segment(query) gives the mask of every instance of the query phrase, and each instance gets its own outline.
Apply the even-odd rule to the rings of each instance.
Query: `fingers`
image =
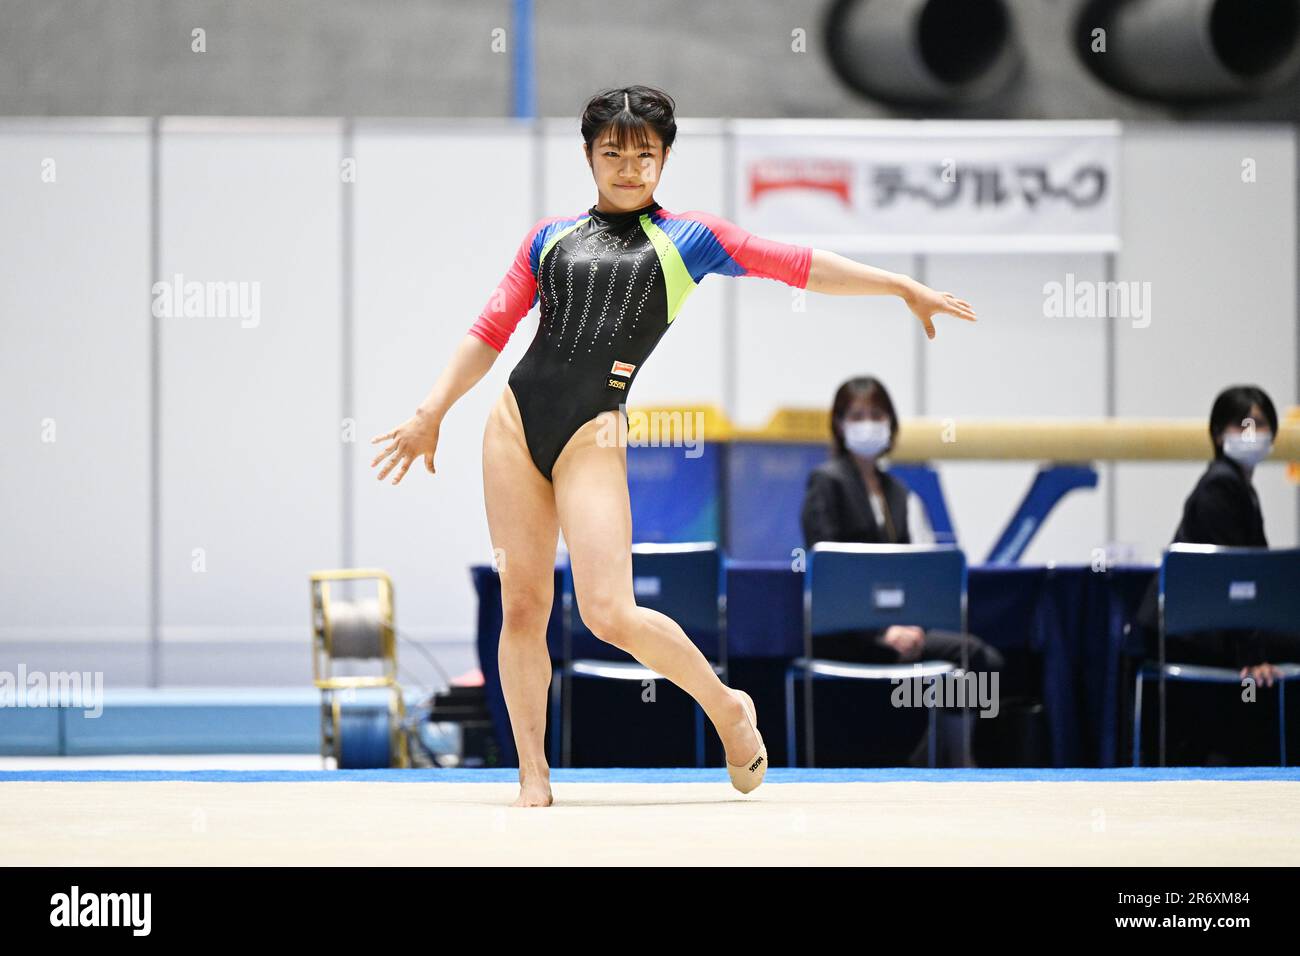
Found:
[[[943,311],[956,317],[972,322],[977,321],[973,307],[965,300],[960,299],[954,296],[950,293],[943,293],[948,305]]]
[[[371,467],[375,467],[379,462],[390,455],[399,447],[400,443],[399,442],[395,442],[384,450],[372,460]]]
[[[436,473],[433,452],[422,454],[408,450],[411,442],[398,439],[391,444],[372,460],[371,468],[388,459],[376,476],[380,482],[396,469],[393,479],[393,484],[398,484],[417,460],[423,459],[427,470],[431,473]]]
[[[932,320],[929,316],[922,317],[922,321],[928,339],[933,340],[935,337],[936,332]]]
[[[409,457],[405,452],[400,452],[391,458],[377,476],[377,480],[382,480],[396,467]]]
[[[388,432],[371,438],[372,445],[385,440],[393,439],[392,443],[382,450],[371,462],[372,468],[384,463],[376,478],[381,481],[396,469],[392,480],[394,485],[400,483],[413,463],[422,458],[429,473],[435,473],[433,452],[421,453],[418,448],[424,442],[418,442],[408,433],[403,433],[403,425]]]
[[[377,480],[382,480],[392,469],[398,465],[407,454],[403,447],[403,441],[397,440],[373,460],[371,466],[374,467],[386,458],[389,459],[377,475]]]
[[[417,459],[413,456],[404,459],[399,470],[393,479],[392,483],[396,485],[403,479],[409,469],[410,465]]]

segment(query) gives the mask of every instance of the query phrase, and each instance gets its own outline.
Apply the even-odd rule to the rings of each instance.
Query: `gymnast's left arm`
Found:
[[[858,295],[891,294],[899,296],[922,323],[930,340],[936,335],[931,316],[942,312],[974,323],[976,317],[971,304],[949,293],[936,291],[908,276],[879,269],[847,258],[834,252],[770,239],[753,234],[727,219],[693,209],[676,218],[694,224],[697,228],[683,231],[683,247],[692,275],[714,273],[775,279],[793,287],[834,295]]]
[[[971,322],[977,321],[971,304],[947,292],[939,292],[904,274],[879,269],[826,250],[813,249],[805,289],[832,295],[862,295],[889,294],[899,296],[924,326],[928,338],[933,339],[936,333],[931,317],[941,312]]]

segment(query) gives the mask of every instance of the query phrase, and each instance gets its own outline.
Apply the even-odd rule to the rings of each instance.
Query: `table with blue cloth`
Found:
[[[1006,660],[999,697],[1036,701],[1045,740],[1035,763],[1058,767],[1110,767],[1125,763],[1129,706],[1125,691],[1131,658],[1141,647],[1126,633],[1156,566],[1136,565],[1095,570],[1088,566],[972,566],[968,578],[968,631],[1001,650]],[[803,573],[778,562],[727,561],[728,683],[746,690],[755,698],[773,766],[786,766],[783,679],[788,662],[804,654],[802,610]],[[504,765],[517,766],[517,755],[499,679],[497,652],[501,623],[500,581],[489,565],[470,568],[479,600],[477,644],[489,706]],[[582,733],[589,749],[625,756],[608,765],[630,765],[617,714],[606,720],[574,718],[574,734]],[[554,602],[546,639],[556,668],[562,659],[561,572],[557,569]],[[721,766],[720,748],[712,729],[711,765]],[[837,729],[817,724],[819,759],[823,738]],[[689,741],[677,741],[678,753],[692,753]]]

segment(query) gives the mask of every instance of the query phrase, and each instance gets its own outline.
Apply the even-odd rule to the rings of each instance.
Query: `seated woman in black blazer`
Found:
[[[821,541],[870,543],[925,544],[935,540],[919,498],[877,462],[892,449],[898,430],[898,420],[891,398],[882,383],[874,377],[857,377],[844,382],[836,391],[832,407],[833,457],[810,473],[800,518],[807,548]],[[971,671],[1000,671],[1004,663],[999,651],[972,635],[896,624],[882,631],[857,631],[823,635],[814,638],[814,656],[857,662],[897,663],[928,659],[961,663],[964,644]]]
[[[1172,541],[1234,547],[1268,547],[1260,504],[1252,482],[1255,466],[1269,454],[1278,423],[1276,409],[1266,392],[1254,385],[1229,387],[1217,396],[1210,414],[1209,428],[1215,454],[1187,499]],[[1258,632],[1212,631],[1167,637],[1165,660],[1240,668],[1240,674],[1271,687],[1278,674],[1271,661],[1300,661],[1300,635]],[[1158,658],[1157,635],[1158,575],[1152,580],[1136,619],[1145,630],[1147,653],[1153,660]]]

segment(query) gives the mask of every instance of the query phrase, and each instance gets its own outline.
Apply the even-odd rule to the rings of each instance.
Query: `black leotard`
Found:
[[[508,379],[519,407],[530,455],[544,477],[552,479],[552,468],[568,440],[581,426],[603,412],[620,410],[640,369],[690,293],[706,274],[762,276],[805,289],[811,264],[811,248],[762,239],[725,220],[702,212],[669,213],[656,202],[628,212],[604,212],[593,206],[584,215],[541,219],[523,238],[512,265],[469,332],[501,351],[521,318],[541,299],[540,321],[532,343]]]

